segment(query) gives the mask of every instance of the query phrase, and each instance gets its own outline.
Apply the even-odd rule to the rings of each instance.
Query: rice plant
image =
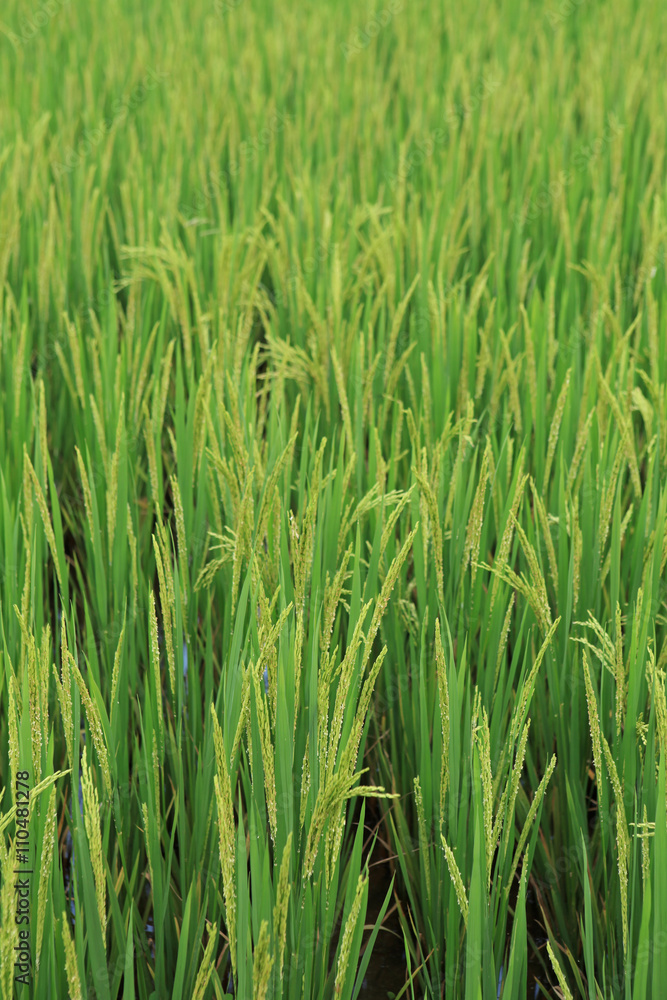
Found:
[[[394,2],[363,9],[349,1],[296,6],[274,0],[6,3],[0,16],[0,876],[0,996],[47,998],[350,998],[378,995],[377,942],[394,935],[394,998],[659,998],[667,977],[666,588],[667,370],[664,63],[667,13],[659,3],[485,0],[478,6]],[[380,866],[391,874],[375,906]]]

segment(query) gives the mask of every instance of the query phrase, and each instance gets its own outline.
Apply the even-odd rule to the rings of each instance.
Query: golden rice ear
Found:
[[[82,992],[77,962],[75,945],[70,932],[67,914],[63,909],[61,916],[60,923],[61,936],[65,952],[65,965],[69,991],[70,1000],[82,1000]]]
[[[202,961],[195,982],[192,998],[192,1000],[203,1000],[211,976],[214,970],[214,963],[213,959],[218,937],[218,933],[217,922],[212,925],[207,927],[208,933],[208,940]]]
[[[39,879],[36,948],[36,968],[39,969],[41,956],[44,925],[53,865],[54,850],[56,846],[55,836],[56,826],[56,790],[55,784],[51,789],[46,810],[46,819],[42,843],[42,851],[39,866]]]
[[[531,574],[531,585],[527,587],[529,599],[544,632],[548,632],[552,625],[551,612],[545,582],[536,553],[519,522],[515,520],[515,527],[521,543]]]
[[[441,839],[450,875],[454,886],[459,907],[465,924],[467,925],[469,907],[461,874],[456,862],[454,855],[443,834],[441,834]]]
[[[278,979],[282,982],[284,957],[287,934],[287,911],[291,890],[290,874],[293,834],[291,830],[287,837],[281,862],[276,893],[276,899],[273,912],[274,942],[277,946]]]
[[[421,856],[421,862],[424,868],[428,903],[432,906],[432,896],[431,875],[429,855],[429,847],[426,828],[426,823],[423,799],[419,777],[417,774],[413,780],[414,792],[418,823],[418,833]]]
[[[630,841],[626,818],[623,791],[618,775],[617,769],[607,741],[603,733],[601,739],[614,793],[616,806],[617,836],[616,840],[617,846],[618,867],[621,897],[621,903],[624,959],[627,955],[628,941],[628,877]]]
[[[552,463],[555,451],[570,384],[571,374],[572,369],[570,367],[566,373],[556,404],[549,435],[546,460],[544,470],[541,494],[546,497],[547,492]]]
[[[430,534],[433,541],[433,549],[436,567],[436,577],[439,601],[444,605],[443,538],[436,495],[429,482],[427,476],[415,466],[413,471],[422,495],[425,509],[424,516],[428,511],[428,517],[423,516],[422,521],[424,525],[423,534],[423,544],[426,563],[427,557],[426,553]],[[464,569],[467,562],[465,559]]]
[[[81,785],[82,789],[84,821],[94,879],[96,896],[103,944],[106,951],[106,928],[107,924],[106,901],[106,879],[103,860],[103,851],[100,826],[100,808],[98,794],[87,760],[87,749],[84,744],[81,765]]]
[[[497,566],[497,572],[494,576],[492,588],[491,612],[495,603],[498,585],[503,571],[506,566],[513,539],[516,517],[524,492],[525,484],[530,478],[529,474],[521,475],[524,459],[524,454],[522,450],[519,460],[519,469],[516,486],[509,515],[505,525],[497,555],[494,561],[494,570]]]
[[[502,829],[504,831],[501,847],[501,856],[504,861],[506,855],[511,833],[517,796],[526,753],[527,741],[530,724],[530,718],[528,718],[521,732],[515,762],[510,776],[503,792],[498,808],[492,835],[492,841],[495,848]]]
[[[352,941],[361,909],[365,891],[368,884],[368,872],[363,869],[358,878],[356,889],[349,915],[343,930],[334,985],[334,997],[338,998],[342,993],[345,981],[349,972],[350,958],[352,946]]]
[[[558,564],[547,513],[545,505],[539,493],[537,492],[534,481],[531,476],[530,482],[534,505],[537,512],[541,535],[547,548],[547,552],[550,572],[556,595],[559,591],[558,574]]]
[[[642,857],[642,888],[645,892],[650,879],[650,863],[649,838],[655,829],[655,823],[649,823],[647,816],[647,807],[644,803],[643,814],[643,819],[641,825],[642,832],[635,835],[641,837]]]
[[[229,771],[222,730],[213,704],[210,705],[210,713],[212,722],[216,765],[216,773],[214,777],[214,784],[218,813],[219,839],[219,848],[226,913],[226,920],[230,941],[230,955],[235,977],[236,975],[236,904],[235,847],[236,831],[232,793],[231,776]],[[235,748],[232,748],[232,761],[235,755]]]
[[[78,667],[71,653],[67,652],[81,698],[84,704],[85,712],[92,739],[103,776],[106,795],[111,798],[113,794],[108,751],[103,732],[102,725],[98,709],[90,694]]]
[[[172,616],[173,608],[166,581],[167,569],[169,560],[168,553],[159,546],[155,535],[153,535],[153,545],[159,584],[160,605],[163,623],[163,629],[167,655],[169,678],[172,697],[175,701],[176,695],[175,662],[173,644],[173,621]]]
[[[265,786],[265,790],[271,837],[275,846],[277,831],[277,811],[275,773],[275,754],[271,734],[271,729],[267,704],[262,691],[261,673],[263,669],[251,666],[258,718]]]
[[[542,802],[550,779],[556,766],[557,760],[555,753],[551,759],[535,793],[523,827],[515,853],[509,877],[505,891],[508,896],[518,864],[525,847],[531,828],[538,810]]]
[[[495,842],[493,824],[493,784],[491,764],[491,756],[490,733],[486,709],[482,707],[482,723],[475,734],[480,755],[485,841],[486,872],[487,878],[487,893],[490,889],[492,861],[495,849]]]
[[[266,1000],[271,973],[275,960],[270,948],[269,922],[265,919],[261,922],[258,940],[255,946],[253,957],[253,1000]]]
[[[120,665],[122,657],[126,625],[126,608],[124,608],[123,615],[123,622],[114,658],[114,662],[112,676],[110,715],[113,726],[114,713],[117,703],[117,694],[120,672]]]
[[[158,702],[157,722],[159,735],[160,753],[162,758],[164,750],[164,731],[163,714],[160,708],[162,685],[160,666],[160,657],[158,639],[158,628],[154,594],[152,588],[149,591],[149,611],[148,622],[150,641],[150,658],[152,662],[155,689]]]
[[[450,779],[449,770],[450,707],[447,674],[447,669],[441,637],[439,617],[435,620],[435,647],[439,705],[442,731],[442,760],[441,765],[439,814],[440,818],[439,830],[445,821],[445,801]]]
[[[590,674],[588,656],[585,647],[583,653],[583,667],[590,728],[597,785],[598,800],[600,807],[600,822],[604,822],[602,771],[602,755],[601,734],[597,703],[593,689]]]
[[[115,533],[118,496],[118,474],[123,430],[125,423],[125,397],[123,393],[120,400],[114,452],[111,461],[111,466],[107,492],[107,519],[109,564],[113,559],[113,545]]]
[[[579,597],[583,540],[582,532],[579,521],[579,501],[577,496],[574,502],[571,519],[573,538],[573,588],[572,611],[576,612]]]
[[[490,444],[487,438],[477,487],[473,501],[467,527],[463,563],[463,572],[467,567],[469,561],[472,569],[471,587],[474,587],[475,578],[478,566],[478,560],[483,522],[484,506],[489,473]]]
[[[553,968],[559,983],[562,992],[563,1000],[573,1000],[573,996],[567,984],[559,962],[553,950],[549,941],[547,941],[547,951]]]

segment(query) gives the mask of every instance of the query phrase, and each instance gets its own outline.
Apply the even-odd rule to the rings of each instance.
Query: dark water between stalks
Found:
[[[378,934],[360,995],[360,1000],[387,1000],[392,995],[396,996],[404,986],[408,976],[408,969],[399,918],[396,910],[391,914],[392,906],[390,901],[387,916]],[[369,892],[366,925],[373,926],[382,906],[391,881],[389,863],[371,866],[369,872]],[[545,993],[540,991],[541,984],[547,996],[553,996],[543,976],[540,964],[529,953],[528,960],[527,1000],[536,1000]],[[539,944],[543,938],[543,930],[539,922],[540,912],[532,890],[527,890],[527,933]],[[421,994],[415,985],[415,998],[421,999]],[[402,997],[411,997],[410,987]]]

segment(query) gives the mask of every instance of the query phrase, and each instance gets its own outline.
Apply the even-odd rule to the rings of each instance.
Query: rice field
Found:
[[[92,0],[4,0],[0,14],[0,991],[1,999],[206,1000],[515,1000],[659,1000],[667,989],[667,210],[667,7],[658,0],[482,0],[476,5],[377,0],[291,4],[278,0]]]

